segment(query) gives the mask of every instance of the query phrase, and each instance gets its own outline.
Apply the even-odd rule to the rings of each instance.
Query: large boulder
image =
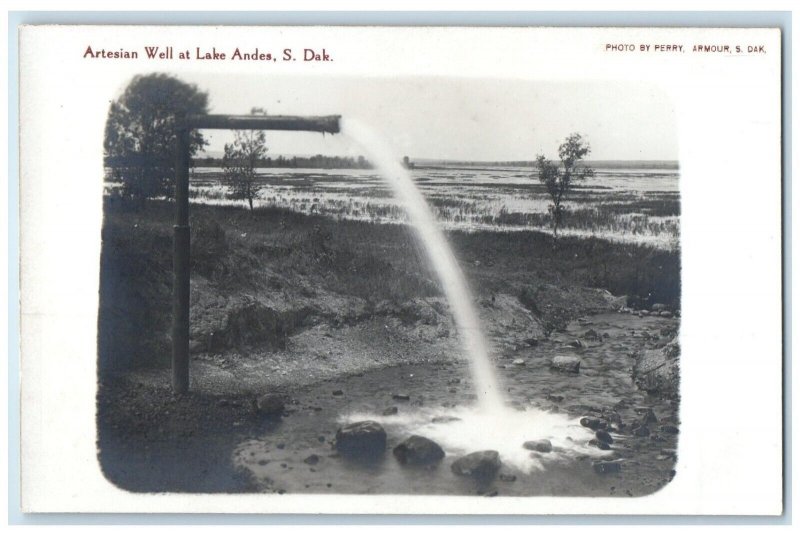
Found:
[[[679,380],[679,364],[680,346],[676,337],[662,348],[642,351],[637,357],[633,369],[633,377],[636,384],[639,388],[652,393],[658,393],[668,396],[676,396],[678,392]]]
[[[581,361],[577,356],[559,355],[553,358],[550,365],[553,369],[565,372],[578,373],[580,369]]]
[[[394,455],[401,463],[415,465],[429,465],[439,462],[445,455],[443,449],[435,442],[427,438],[421,436],[413,435],[398,445],[393,451]]]
[[[358,458],[374,458],[384,454],[386,447],[386,433],[380,424],[374,421],[359,421],[361,422],[352,423],[341,428],[336,432],[335,446],[338,452],[344,456]]]
[[[471,453],[455,460],[451,466],[452,471],[457,475],[468,476],[481,480],[492,480],[501,466],[498,452],[493,450],[486,450]]]

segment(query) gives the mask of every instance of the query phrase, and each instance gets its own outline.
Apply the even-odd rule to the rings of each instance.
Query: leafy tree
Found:
[[[120,98],[112,102],[106,123],[104,145],[106,165],[110,167],[113,177],[123,183],[123,194],[141,199],[162,196],[169,198],[173,196],[175,171],[174,128],[176,116],[186,114],[205,114],[208,110],[208,95],[192,85],[165,74],[154,73],[134,77]],[[207,143],[199,131],[191,131],[190,136],[190,157]]]
[[[552,218],[553,232],[553,239],[557,239],[558,228],[563,221],[565,210],[562,204],[566,195],[570,190],[574,182],[584,180],[594,175],[594,170],[587,167],[578,167],[579,162],[591,151],[590,146],[578,132],[569,135],[559,147],[558,152],[561,164],[555,163],[546,159],[543,155],[537,155],[538,178],[544,185],[553,202],[548,208]]]
[[[256,167],[267,151],[265,131],[247,130],[236,130],[234,134],[234,142],[224,146],[223,166],[224,175],[231,187],[231,196],[235,199],[246,199],[251,210],[253,210],[253,199],[261,187],[256,181]]]

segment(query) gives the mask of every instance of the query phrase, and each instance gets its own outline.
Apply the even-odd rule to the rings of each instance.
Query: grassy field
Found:
[[[412,298],[441,296],[440,284],[429,268],[412,230],[404,225],[341,220],[276,208],[261,208],[251,212],[238,207],[199,205],[192,206],[192,279],[203,280],[219,295],[273,293],[310,299],[322,292],[365,299],[368,308],[383,302],[402,303]],[[680,252],[601,240],[569,237],[560,238],[555,245],[550,235],[534,231],[452,231],[447,234],[477,299],[486,299],[499,292],[516,296],[549,326],[558,327],[581,307],[572,307],[571,289],[586,287],[606,289],[615,295],[626,295],[631,306],[643,307],[662,302],[674,311],[680,308]],[[101,267],[100,359],[125,360],[125,353],[161,355],[167,350],[152,334],[164,332],[169,326],[171,310],[172,226],[173,204],[161,201],[128,204],[112,197],[106,200]],[[550,309],[541,305],[547,301],[557,304]]]

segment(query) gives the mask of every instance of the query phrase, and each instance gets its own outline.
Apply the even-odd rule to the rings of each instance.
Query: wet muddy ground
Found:
[[[532,346],[504,348],[495,361],[512,417],[508,426],[537,430],[536,421],[557,420],[552,453],[529,452],[508,442],[507,426],[489,424],[484,433],[473,434],[476,444],[448,440],[448,425],[472,433],[468,422],[432,423],[453,416],[469,419],[463,408],[476,404],[466,362],[445,361],[389,367],[284,390],[289,399],[283,419],[264,419],[251,407],[255,393],[219,394],[196,392],[177,398],[169,393],[168,384],[139,383],[130,378],[110,378],[101,384],[98,414],[100,458],[106,477],[121,487],[136,491],[441,494],[603,496],[639,496],[655,492],[673,477],[678,436],[678,402],[637,390],[631,377],[634,352],[662,344],[674,335],[679,319],[611,313],[574,320],[564,330]],[[367,417],[379,421],[388,434],[386,453],[370,463],[342,458],[332,446],[336,431],[343,424]],[[447,456],[433,467],[413,468],[400,464],[390,450],[412,433],[439,438]],[[495,439],[503,466],[495,478],[480,482],[452,473],[451,462],[468,451],[491,448]],[[594,432],[579,423],[582,416],[602,421],[614,439],[609,451],[587,444]],[[549,363],[556,354],[581,357],[580,373],[554,371]],[[598,463],[606,461],[609,471],[598,470]]]

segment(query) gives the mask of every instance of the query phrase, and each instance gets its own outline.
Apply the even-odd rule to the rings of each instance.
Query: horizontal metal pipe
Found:
[[[323,116],[289,116],[247,115],[243,116],[229,115],[190,115],[185,118],[184,122],[185,128],[194,129],[278,130],[293,131],[310,131],[334,134],[340,132],[339,122],[341,115]]]

